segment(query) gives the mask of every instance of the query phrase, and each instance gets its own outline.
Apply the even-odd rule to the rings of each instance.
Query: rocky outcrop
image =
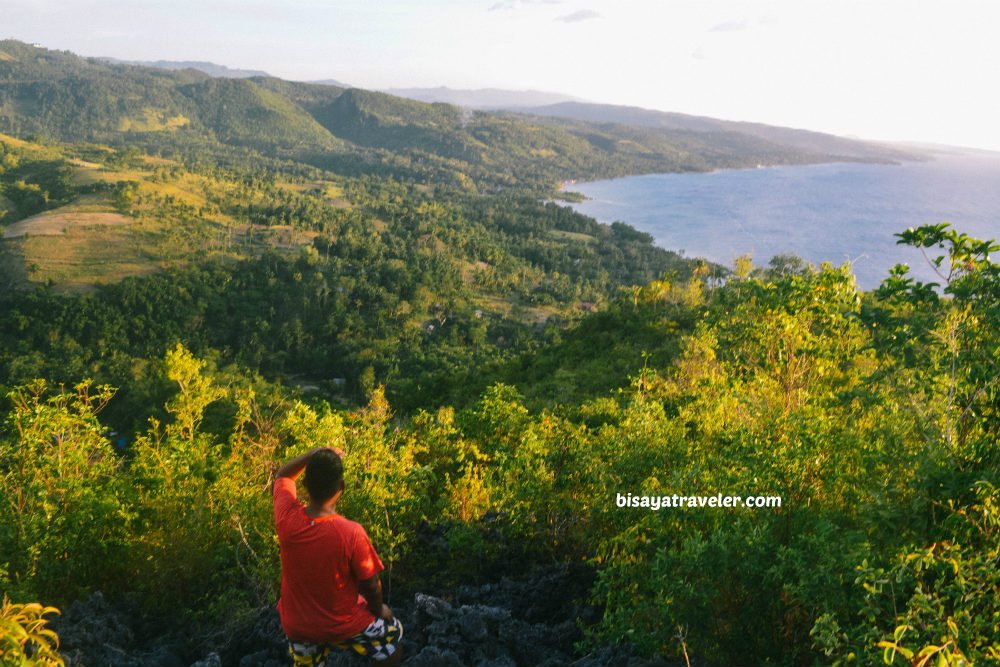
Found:
[[[60,642],[60,652],[65,661],[66,667],[102,667],[111,665],[123,667],[172,667],[186,663],[183,645],[167,640],[161,640],[145,644],[137,635],[137,618],[125,609],[110,605],[100,592],[95,592],[88,599],[75,601],[62,615],[54,618],[50,626],[58,635]]]
[[[599,619],[599,612],[585,603],[589,580],[562,570],[556,570],[519,581],[506,578],[477,586],[468,585],[432,594],[420,593],[390,602],[404,626],[404,665],[419,667],[479,666],[506,667],[573,665],[581,667],[643,665],[650,663],[635,657],[629,647],[609,646],[583,656],[574,646],[584,638],[577,622],[592,623]],[[187,665],[194,667],[288,667],[291,662],[276,610],[272,607],[263,608],[220,640],[218,632],[183,643],[162,636],[143,641],[134,618],[108,604],[98,592],[86,600],[76,602],[53,625],[61,639],[61,650],[68,667]],[[371,663],[349,651],[333,651],[326,662],[331,667],[361,666]]]

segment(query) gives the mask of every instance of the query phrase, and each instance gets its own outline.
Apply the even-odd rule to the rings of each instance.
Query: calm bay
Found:
[[[897,245],[893,234],[922,224],[950,222],[953,228],[977,239],[1000,239],[1000,152],[937,153],[933,160],[890,165],[843,163],[720,171],[706,174],[657,174],[566,185],[566,189],[583,194],[588,200],[572,205],[575,210],[607,223],[621,221],[653,236],[656,245],[731,266],[735,257],[750,253],[756,266],[766,266],[772,256],[790,252],[814,264],[851,262],[860,289],[875,289],[896,263],[908,264],[920,280],[941,282],[917,248]],[[927,253],[932,257],[942,253],[933,247]]]

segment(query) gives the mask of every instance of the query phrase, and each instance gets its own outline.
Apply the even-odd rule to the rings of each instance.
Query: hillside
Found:
[[[826,144],[804,141],[799,134],[743,128],[730,124],[695,132],[690,128],[644,127],[557,121],[463,111],[451,105],[422,103],[380,93],[322,85],[287,82],[269,77],[213,78],[195,69],[169,70],[82,58],[9,40],[0,43],[0,131],[13,136],[42,135],[61,141],[94,141],[114,144],[133,143],[150,152],[200,151],[231,160],[231,151],[296,160],[343,173],[360,173],[377,165],[382,173],[406,180],[443,181],[480,189],[517,186],[554,188],[561,180],[616,176],[631,173],[700,170],[786,162],[805,163],[844,158],[846,149],[833,153]],[[855,147],[855,159],[892,160],[896,154]]]
[[[653,246],[651,238],[620,225],[609,227],[531,195],[501,194],[487,198],[366,177],[345,177],[299,165],[288,171],[194,165],[143,154],[134,147],[117,149],[91,144],[42,144],[0,135],[0,190],[5,200],[0,265],[9,318],[0,323],[10,344],[0,356],[0,366],[12,383],[40,376],[67,382],[79,366],[81,350],[92,375],[119,386],[129,381],[118,365],[123,358],[146,359],[180,336],[197,349],[225,349],[224,359],[250,365],[270,378],[298,376],[303,384],[320,385],[337,400],[357,401],[377,382],[385,384],[395,403],[408,409],[431,403],[455,387],[447,381],[457,370],[507,358],[536,346],[546,330],[557,330],[615,297],[622,286],[650,281],[667,272],[689,273],[695,263]],[[174,314],[161,323],[147,320],[149,311]],[[318,346],[335,330],[355,332]],[[54,322],[63,322],[55,339],[48,333]],[[89,313],[95,306],[102,315],[94,321]],[[103,358],[111,348],[119,362]],[[221,299],[223,287],[233,302]]]

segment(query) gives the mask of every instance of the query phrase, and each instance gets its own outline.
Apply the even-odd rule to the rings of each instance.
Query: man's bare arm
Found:
[[[395,618],[390,608],[382,602],[382,589],[379,575],[376,574],[370,578],[359,582],[359,590],[366,600],[368,605],[368,609],[376,619],[382,619],[387,623],[394,622]],[[401,645],[396,644],[394,652],[380,664],[388,667],[401,664],[402,656]]]
[[[309,460],[313,454],[321,450],[329,448],[323,447],[318,447],[287,462],[280,467],[276,474],[276,478],[288,477],[294,480],[298,478],[304,470]],[[330,448],[342,458],[345,456],[340,449],[334,448]]]
[[[379,575],[376,574],[368,579],[359,582],[359,591],[365,599],[367,603],[369,612],[377,618],[382,618],[386,620],[390,620],[394,617],[391,611],[383,602],[382,588]]]
[[[276,478],[288,477],[294,480],[299,477],[304,470],[309,460],[313,454],[323,448],[316,448],[291,460],[282,465],[278,470],[276,474]]]

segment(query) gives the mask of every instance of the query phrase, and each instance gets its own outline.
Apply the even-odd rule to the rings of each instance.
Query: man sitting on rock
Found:
[[[279,469],[273,487],[275,520],[280,547],[282,569],[281,592],[278,608],[284,632],[287,636],[295,667],[322,667],[331,648],[349,649],[371,658],[381,665],[399,665],[401,660],[400,641],[403,629],[383,600],[379,573],[384,567],[362,526],[336,513],[336,505],[345,488],[341,452],[327,448],[317,448],[286,463]],[[310,502],[305,506],[298,501],[295,481],[303,471]]]

